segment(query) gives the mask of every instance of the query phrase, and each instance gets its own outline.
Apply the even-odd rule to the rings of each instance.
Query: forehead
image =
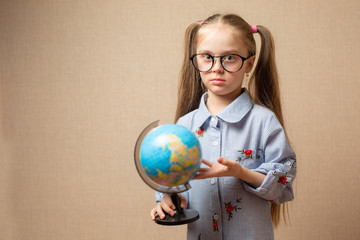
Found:
[[[221,54],[229,52],[244,54],[248,51],[247,50],[242,41],[241,34],[233,27],[228,25],[220,24],[213,24],[200,29],[197,35],[197,40],[196,44],[197,52],[202,51],[207,51],[211,52],[215,54]]]

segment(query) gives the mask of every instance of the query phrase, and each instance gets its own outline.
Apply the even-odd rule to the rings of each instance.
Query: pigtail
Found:
[[[254,101],[258,104],[262,105],[268,108],[273,111],[281,124],[284,128],[284,122],[281,105],[279,85],[278,74],[275,62],[275,47],[273,37],[268,29],[258,24],[257,28],[257,32],[259,33],[261,41],[261,47],[260,52],[258,58],[258,62],[253,74],[252,78],[255,78],[250,81],[251,86],[249,87],[254,88]]]
[[[196,36],[197,32],[200,27],[200,21],[192,24],[186,29],[184,43],[184,56],[182,68],[180,74],[180,80],[178,90],[178,99],[177,108],[175,116],[175,123],[182,116],[189,112],[198,108],[202,94],[206,91],[203,85],[200,77],[200,73],[191,65],[190,57],[196,53]]]
[[[281,125],[285,130],[281,104],[278,74],[275,62],[275,47],[273,38],[269,30],[263,26],[257,24],[256,28],[261,40],[261,49],[258,58],[258,62],[251,79],[249,87],[254,95],[253,99],[255,103],[265,106],[274,112]],[[281,204],[272,203],[271,210],[271,214],[274,227],[278,225],[280,221],[281,211],[285,222],[289,217],[288,207],[287,203]]]

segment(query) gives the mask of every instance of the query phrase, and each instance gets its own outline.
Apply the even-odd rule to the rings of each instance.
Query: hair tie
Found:
[[[252,34],[253,33],[257,33],[257,26],[255,25],[251,25]]]
[[[204,21],[203,19],[200,23],[200,27],[204,22]]]

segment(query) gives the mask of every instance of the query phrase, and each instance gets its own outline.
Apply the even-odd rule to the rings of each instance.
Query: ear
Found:
[[[251,57],[245,61],[246,64],[245,73],[249,73],[252,69],[254,65],[255,59],[255,55]]]

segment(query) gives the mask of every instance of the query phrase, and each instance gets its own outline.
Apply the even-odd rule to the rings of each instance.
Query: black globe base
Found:
[[[187,224],[196,221],[198,218],[199,220],[199,215],[197,211],[190,209],[182,209],[182,213],[178,213],[176,210],[174,216],[168,215],[170,214],[165,214],[165,218],[163,219],[157,216],[155,220],[156,223],[162,225],[176,225]]]
[[[195,210],[191,209],[184,209],[180,207],[180,201],[179,197],[177,193],[172,193],[171,198],[176,208],[174,216],[168,215],[170,214],[165,213],[165,217],[166,218],[162,219],[158,216],[156,216],[155,221],[157,224],[164,225],[176,225],[187,224],[195,221],[200,218],[199,217],[199,213]]]

